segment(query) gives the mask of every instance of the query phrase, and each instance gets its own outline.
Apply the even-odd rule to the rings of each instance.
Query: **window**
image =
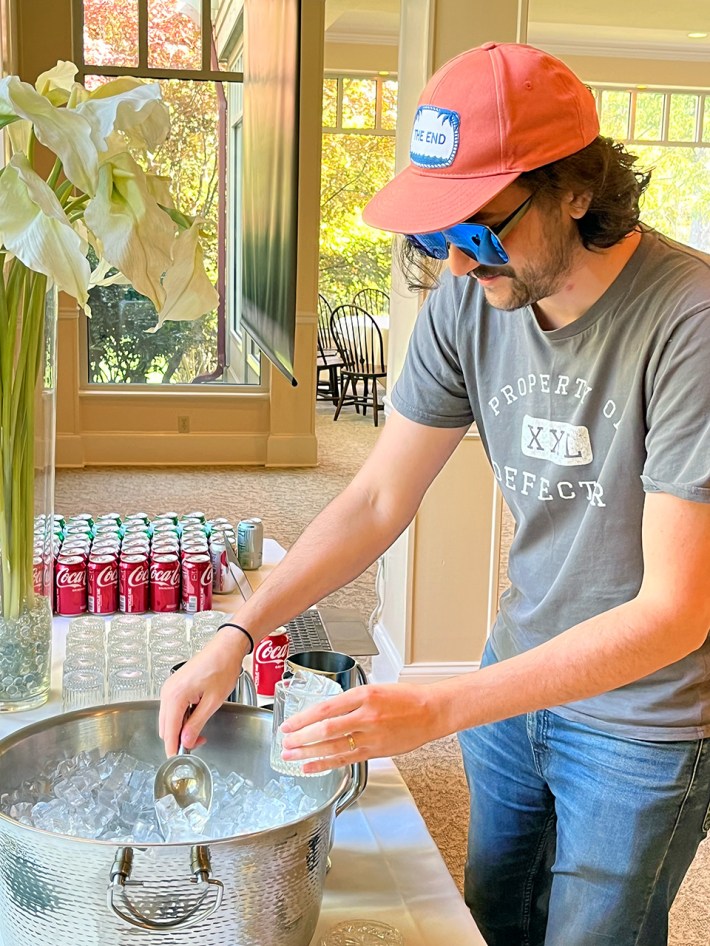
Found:
[[[710,176],[710,93],[703,90],[630,89],[596,86],[593,90],[597,99],[602,133],[623,141],[639,159],[639,166],[654,169],[642,207],[642,219],[671,237],[699,249],[710,252],[710,216],[707,212],[708,199],[698,199],[707,192]]]
[[[157,172],[170,178],[178,206],[205,220],[205,268],[219,290],[219,309],[191,322],[167,322],[154,335],[149,332],[158,319],[151,303],[128,286],[95,287],[91,293],[92,319],[87,321],[87,380],[92,385],[122,384],[151,385],[259,382],[258,361],[248,380],[238,366],[231,367],[228,324],[237,296],[228,291],[229,273],[236,271],[239,253],[227,234],[239,234],[233,207],[237,198],[238,164],[228,164],[229,104],[242,80],[240,71],[225,72],[219,59],[207,0],[75,0],[75,43],[80,76],[90,87],[118,75],[131,75],[158,80],[171,112],[171,135],[150,158]]]
[[[375,286],[389,293],[392,235],[368,227],[362,220],[362,210],[369,198],[393,176],[395,164],[395,136],[397,104],[397,82],[394,78],[377,75],[329,75],[324,79],[321,190],[321,221],[319,289],[333,305],[349,302],[359,289]]]

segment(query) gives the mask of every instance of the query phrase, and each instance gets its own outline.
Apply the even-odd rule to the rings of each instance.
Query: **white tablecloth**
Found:
[[[319,946],[322,935],[340,921],[354,919],[376,919],[393,925],[402,932],[407,946],[483,946],[484,942],[477,930],[407,788],[391,760],[381,759],[370,763],[369,784],[361,799],[336,819],[335,845],[331,852],[332,868],[326,880],[321,916],[311,946]],[[55,618],[54,631],[52,690],[49,702],[36,710],[19,714],[0,714],[0,739],[22,727],[61,712],[61,672],[68,618]],[[248,575],[255,588],[283,556],[284,550],[273,540],[265,540],[264,567]],[[234,595],[215,599],[215,608],[230,613],[238,609],[240,599]],[[0,916],[0,946],[2,942],[2,920]]]

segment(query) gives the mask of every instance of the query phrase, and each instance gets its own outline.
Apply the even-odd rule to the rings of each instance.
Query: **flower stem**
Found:
[[[34,601],[32,560],[33,548],[35,453],[35,394],[42,363],[46,288],[46,276],[29,271],[15,258],[9,265],[9,273],[0,293],[0,312],[3,316],[2,325],[0,367],[1,402],[0,423],[0,557],[2,561],[2,610],[5,620],[17,619],[24,604],[32,608]]]

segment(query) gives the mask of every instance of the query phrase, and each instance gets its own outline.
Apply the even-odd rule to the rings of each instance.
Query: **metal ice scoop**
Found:
[[[178,754],[168,759],[159,767],[154,780],[154,799],[157,800],[168,795],[172,795],[180,808],[186,808],[194,803],[201,803],[208,811],[211,806],[213,794],[213,784],[212,773],[204,761],[198,757],[190,755],[190,751],[182,745],[182,730]],[[189,707],[183,721],[183,728],[193,709]]]

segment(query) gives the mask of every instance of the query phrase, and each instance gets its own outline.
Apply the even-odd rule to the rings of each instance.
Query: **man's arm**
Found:
[[[706,575],[710,558],[710,505],[679,499],[668,494],[656,493],[646,496],[642,535],[644,563],[643,583],[636,598],[577,625],[534,649],[476,672],[428,686],[394,685],[359,687],[295,717],[297,729],[283,743],[294,750],[284,758],[325,758],[308,766],[309,773],[361,759],[406,752],[434,739],[466,728],[601,694],[650,674],[678,660],[702,645],[710,627],[710,592]],[[348,732],[353,735],[359,752],[349,753]],[[284,725],[285,731],[293,728],[290,721]]]
[[[238,612],[238,620],[257,641],[329,593],[360,575],[404,530],[413,517],[426,490],[469,428],[434,428],[415,423],[394,411],[388,418],[372,452],[352,482],[310,524],[280,564]],[[245,635],[225,627],[209,645],[166,683],[161,694],[160,733],[169,754],[174,753],[186,706],[199,703],[183,732],[183,743],[192,748],[203,726],[232,689],[247,647]]]

